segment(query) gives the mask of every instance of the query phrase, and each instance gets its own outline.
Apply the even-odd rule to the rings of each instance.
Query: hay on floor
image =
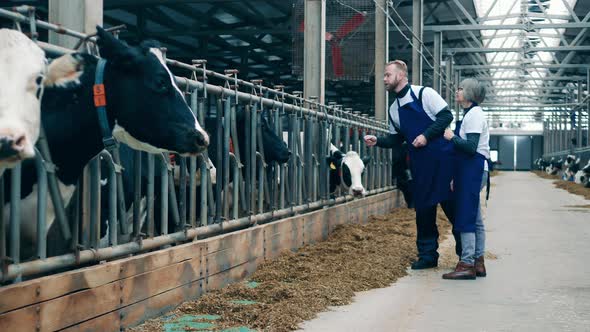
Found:
[[[549,175],[545,172],[539,171],[534,171],[532,172],[543,178],[555,180],[553,183],[557,188],[563,189],[573,194],[582,196],[586,199],[590,200],[590,188],[587,188],[580,184],[574,182],[561,180],[557,175]]]
[[[302,247],[296,252],[286,251],[276,259],[262,264],[249,280],[206,294],[197,300],[183,303],[171,315],[172,319],[187,315],[219,315],[212,330],[234,327],[246,327],[257,330],[268,331],[289,331],[297,329],[300,323],[315,317],[317,313],[324,311],[330,306],[344,305],[351,302],[355,293],[375,288],[386,287],[404,275],[409,265],[416,257],[415,237],[416,233],[414,210],[399,208],[384,216],[371,216],[368,224],[341,225],[326,241]],[[163,331],[164,319],[158,318],[127,331]],[[449,232],[450,225],[439,208],[438,223],[442,241]]]

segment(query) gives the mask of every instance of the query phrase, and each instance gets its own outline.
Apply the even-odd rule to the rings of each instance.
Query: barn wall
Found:
[[[37,279],[1,288],[0,295],[0,331],[51,331],[64,329],[68,331],[118,331],[122,328],[134,326],[150,318],[156,317],[174,308],[184,301],[195,299],[207,292],[246,278],[255,271],[260,263],[278,256],[284,250],[294,250],[304,245],[324,240],[341,223],[365,223],[370,215],[385,214],[402,203],[403,198],[397,190],[383,193],[347,203],[243,230],[95,266]]]

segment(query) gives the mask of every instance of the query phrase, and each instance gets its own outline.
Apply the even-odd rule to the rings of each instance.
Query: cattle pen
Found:
[[[168,155],[133,152],[135,169],[122,169],[118,149],[106,149],[93,158],[71,197],[65,199],[60,192],[48,147],[42,135],[35,160],[38,177],[37,202],[51,201],[56,220],[47,220],[47,204],[35,204],[37,220],[24,220],[20,218],[19,194],[16,184],[9,193],[0,192],[10,202],[8,232],[0,232],[0,247],[3,265],[0,278],[6,286],[2,288],[2,330],[55,330],[79,325],[100,327],[116,311],[130,318],[120,322],[121,327],[132,326],[162,310],[157,305],[143,313],[123,314],[121,310],[127,307],[130,313],[150,302],[167,307],[178,305],[180,301],[195,298],[205,291],[219,288],[252,272],[261,261],[272,258],[285,249],[291,249],[323,239],[341,222],[364,222],[370,214],[385,213],[395,206],[389,150],[368,150],[360,140],[365,134],[383,132],[388,128],[383,123],[342,109],[341,105],[326,105],[285,92],[278,86],[272,88],[239,79],[235,73],[217,73],[206,69],[206,60],[196,60],[189,64],[166,58],[168,66],[185,70],[187,77],[176,76],[175,80],[202,124],[212,115],[223,130],[218,130],[217,163],[215,178],[211,177],[211,167],[205,154],[195,157],[176,157],[173,165]],[[330,192],[328,155],[330,142],[340,142],[342,138],[343,145],[373,159],[363,175],[368,197],[354,201],[347,191]],[[92,37],[33,18],[35,9],[24,7],[16,12],[0,9],[0,16],[12,20],[18,28],[26,25],[33,36],[37,29],[48,29],[80,38],[89,52],[94,53]],[[261,131],[262,120],[269,124],[276,133],[288,132],[288,146],[294,157],[285,164],[266,159]],[[33,222],[38,230],[56,228],[56,238],[47,239],[52,230],[36,232],[34,243],[21,242],[20,228],[30,227]],[[128,209],[123,192],[124,177],[134,178],[133,209]],[[50,314],[72,300],[79,308],[57,319]],[[39,42],[48,55],[56,57],[73,51]],[[125,280],[131,284],[117,286],[117,301],[96,306],[95,299],[115,295],[113,286]],[[245,126],[246,149],[240,154],[236,126]],[[11,184],[20,183],[20,170],[18,166],[9,172]],[[157,284],[164,274],[185,270],[168,282]],[[25,318],[34,309],[50,315],[31,320]],[[246,123],[235,123],[236,110],[245,112]],[[23,245],[35,248],[32,257],[23,257]],[[68,245],[51,252],[54,244],[47,241],[59,241]],[[35,277],[77,268],[86,268],[42,278]],[[134,295],[137,284],[147,282],[147,288]],[[174,181],[189,184],[175,192]],[[154,216],[155,200],[160,203],[160,216]],[[147,174],[142,178],[142,160],[146,164]],[[147,185],[145,196],[141,192],[142,179]],[[160,191],[154,192],[154,185],[158,180]],[[101,212],[101,200],[109,203]],[[52,286],[53,281],[59,284],[59,290]]]
[[[537,330],[586,331],[590,325],[590,286],[586,267],[590,181],[590,2],[579,0],[243,0],[0,0],[0,200],[0,331],[28,331],[304,331],[489,331]],[[489,201],[480,189],[477,219],[485,220],[487,278],[478,274],[470,285],[440,278],[461,263],[461,243],[455,247],[450,216],[440,200],[433,206],[436,262],[431,270],[415,271],[413,264],[421,251],[418,191],[434,192],[445,175],[441,168],[430,168],[431,183],[420,182],[416,141],[387,146],[387,139],[408,140],[401,127],[404,92],[431,126],[414,136],[424,136],[429,154],[452,127],[461,140],[461,124],[473,107],[480,107],[486,135]],[[387,67],[400,65],[392,60],[402,60],[409,90],[389,88]],[[475,79],[485,93],[483,101],[461,100],[466,79]],[[427,135],[443,112],[452,118],[436,137]],[[454,178],[458,178],[459,147],[448,158]],[[459,206],[455,180],[448,185],[453,209]],[[431,157],[426,164],[447,163]],[[44,52],[44,61],[34,58]]]

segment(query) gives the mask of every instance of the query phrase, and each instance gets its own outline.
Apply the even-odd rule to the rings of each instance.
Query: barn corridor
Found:
[[[443,242],[441,260],[437,269],[418,272],[414,271],[389,287],[359,294],[352,305],[336,308],[303,325],[304,331],[588,331],[590,324],[590,260],[590,201],[554,187],[551,180],[542,179],[530,172],[504,172],[492,179],[492,191],[487,210],[487,251],[498,259],[487,259],[488,277],[470,281],[450,281],[440,278],[457,262],[450,249],[454,242],[450,240]]]

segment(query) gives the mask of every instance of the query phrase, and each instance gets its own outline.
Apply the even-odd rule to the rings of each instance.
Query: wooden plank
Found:
[[[123,280],[121,282],[121,290],[122,290],[120,307],[135,303],[144,300],[157,294],[162,293],[199,280],[203,278],[202,263],[202,257],[198,256],[190,260],[178,263]]]
[[[40,278],[0,288],[0,314],[5,312],[62,296],[74,292],[96,287],[124,278],[154,270],[165,266],[192,258],[199,249],[198,241],[191,243],[155,252],[142,254],[128,258],[77,270]]]
[[[319,242],[325,240],[329,235],[329,222],[328,215],[325,210],[320,210],[306,218],[303,224],[305,244],[311,244]]]
[[[217,290],[222,288],[229,284],[244,280],[253,273],[255,272],[259,264],[256,260],[252,260],[244,263],[240,265],[232,267],[231,269],[212,275],[207,278],[205,289],[208,291]]]
[[[339,225],[347,224],[348,209],[344,206],[337,206],[328,210],[326,217],[328,220],[328,226],[330,235]]]
[[[79,292],[35,305],[13,311],[0,315],[0,331],[53,331],[67,327],[96,316],[103,313],[108,312],[119,305],[120,297],[120,286],[119,282],[114,282],[91,289]]]
[[[263,255],[263,229],[257,227],[236,232],[209,239],[203,242],[205,253],[206,275],[213,275],[249,261],[256,260]]]
[[[40,331],[51,331],[64,328],[82,321],[90,319],[118,309],[123,306],[150,298],[155,294],[159,294],[202,279],[201,270],[201,259],[198,255],[193,259],[164,267],[159,269],[94,288],[78,292],[55,299],[0,315],[0,331],[13,331],[21,328],[25,330],[33,329],[37,322],[40,326]]]
[[[292,217],[264,225],[264,255],[265,259],[271,259],[276,257],[285,250],[293,250],[299,248],[304,244],[303,227],[303,221],[306,215]]]
[[[114,311],[109,313],[90,320],[70,327],[61,331],[63,332],[100,332],[119,331],[121,323],[119,311]]]
[[[154,296],[123,308],[119,310],[121,317],[121,329],[136,326],[148,319],[156,317],[174,309],[183,302],[199,298],[203,292],[203,279],[201,279],[182,286]]]

